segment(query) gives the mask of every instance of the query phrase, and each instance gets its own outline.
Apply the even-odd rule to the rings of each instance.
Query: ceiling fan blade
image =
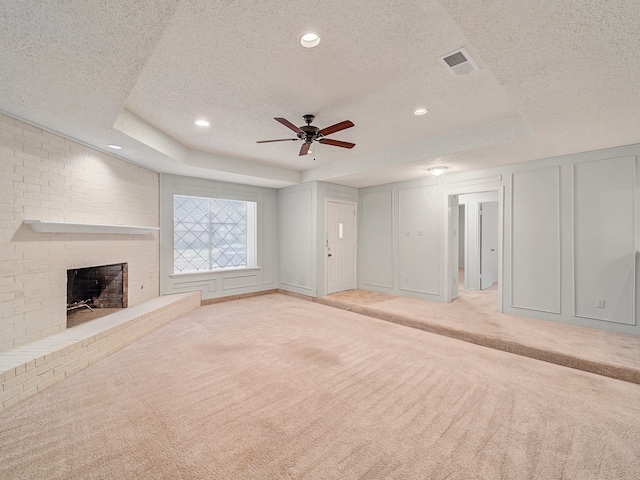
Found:
[[[300,151],[299,156],[302,156],[307,155],[311,145],[310,143],[304,143],[301,147]]]
[[[351,121],[347,120],[342,122],[341,122],[323,129],[319,130],[319,134],[325,135],[325,136],[354,126],[354,125]]]
[[[354,147],[356,145],[353,143],[336,140],[325,138],[323,138],[318,140],[319,142],[323,144],[341,147],[350,149]]]
[[[293,141],[297,141],[301,139],[296,138],[294,139],[282,139],[270,140],[260,141],[256,141],[256,143],[268,143],[274,142]]]
[[[292,130],[297,133],[304,133],[301,129],[293,124],[287,120],[283,118],[275,117],[274,119]]]

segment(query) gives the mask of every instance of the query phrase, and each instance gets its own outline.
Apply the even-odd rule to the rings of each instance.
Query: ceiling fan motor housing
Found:
[[[302,132],[297,134],[298,138],[305,141],[305,143],[310,143],[314,140],[319,139],[322,135],[318,134],[319,128],[315,126],[307,125],[299,127]]]

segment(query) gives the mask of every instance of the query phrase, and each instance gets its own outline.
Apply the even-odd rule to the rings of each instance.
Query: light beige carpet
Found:
[[[640,471],[640,386],[495,350],[279,294],[273,294],[203,307],[64,381],[0,414],[0,479],[267,479],[286,478],[327,479],[639,479]]]
[[[509,352],[635,383],[640,384],[640,336],[628,335],[554,322],[499,313],[497,309],[498,301],[496,288],[481,291],[461,291],[460,296],[450,304],[396,296],[364,290],[354,290],[336,293],[315,300],[320,303],[434,333]]]

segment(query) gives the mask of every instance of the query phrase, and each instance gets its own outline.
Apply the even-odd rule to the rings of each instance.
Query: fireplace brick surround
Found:
[[[200,292],[194,292],[162,296],[110,315],[8,351],[0,352],[0,412],[60,381],[96,362],[114,353],[154,330],[201,306]]]
[[[93,233],[37,233],[21,222],[28,220],[98,224],[159,226],[159,179],[158,174],[0,113],[0,253],[0,353],[65,331],[67,322],[66,305],[67,270],[84,268],[94,265],[128,264],[128,304],[130,308],[159,296],[159,237],[157,232],[141,235]]]

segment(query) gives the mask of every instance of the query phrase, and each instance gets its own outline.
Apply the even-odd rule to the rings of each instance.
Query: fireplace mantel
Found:
[[[143,235],[152,233],[159,230],[159,227],[136,226],[103,224],[78,223],[58,222],[52,222],[36,220],[25,220],[22,222],[36,232],[43,233],[91,233],[114,234],[132,234]]]

